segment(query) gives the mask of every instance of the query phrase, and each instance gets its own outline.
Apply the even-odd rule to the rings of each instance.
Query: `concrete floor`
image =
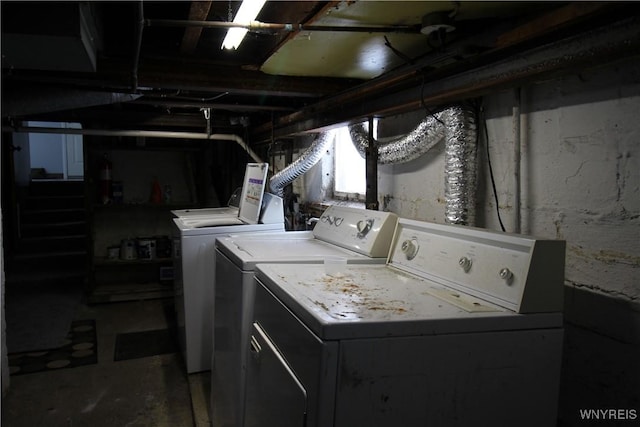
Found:
[[[21,375],[11,376],[9,390],[2,399],[2,425],[7,427],[60,426],[112,427],[117,426],[189,427],[204,427],[210,425],[208,409],[210,382],[210,372],[187,375],[181,354],[166,354],[137,359],[114,361],[116,334],[167,328],[169,320],[166,314],[172,300],[152,300],[91,305],[80,304],[76,312],[75,319],[95,319],[98,345],[98,364]]]

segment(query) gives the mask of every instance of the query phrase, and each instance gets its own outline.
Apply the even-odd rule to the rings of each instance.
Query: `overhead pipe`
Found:
[[[146,137],[151,138],[185,139],[206,140],[221,140],[234,141],[244,149],[255,162],[263,162],[260,158],[248,145],[240,136],[233,134],[211,134],[191,132],[160,131],[140,130],[118,130],[96,129],[67,129],[47,127],[22,126],[18,127],[3,126],[3,132],[34,133],[61,134],[74,134],[100,136]]]
[[[477,137],[475,113],[465,108],[456,106],[431,114],[424,119],[407,135],[385,143],[378,141],[378,163],[383,164],[405,163],[421,156],[445,139],[445,222],[454,224],[475,225],[476,158]],[[349,126],[353,143],[364,158],[368,145],[369,135],[363,123]]]
[[[514,202],[514,233],[521,233],[521,169],[521,100],[521,92],[519,87],[514,90],[514,104],[512,108],[512,116],[514,147]]]
[[[136,92],[138,89],[138,68],[139,62],[142,43],[143,33],[145,21],[144,18],[143,2],[139,0],[138,5],[138,20],[136,28],[136,43],[134,55],[134,60],[132,70],[132,92]]]
[[[283,198],[284,192],[284,187],[305,173],[319,161],[325,152],[327,147],[333,140],[334,132],[328,131],[318,135],[309,148],[302,153],[297,159],[275,175],[270,180],[270,188],[272,193],[277,195]]]
[[[184,27],[198,27],[220,29],[240,28],[255,32],[286,32],[307,31],[352,32],[375,33],[420,33],[420,26],[343,26],[313,25],[286,23],[268,23],[257,21],[252,21],[249,23],[240,23],[224,21],[206,21],[184,20],[156,19],[147,19],[145,22],[147,26]]]

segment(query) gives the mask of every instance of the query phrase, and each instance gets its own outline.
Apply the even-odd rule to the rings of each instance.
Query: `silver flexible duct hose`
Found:
[[[451,113],[446,115],[443,121],[446,125],[445,158],[445,219],[447,223],[475,226],[475,219],[477,163],[476,155],[477,141],[475,114],[470,111],[460,108],[445,110]]]
[[[438,121],[437,115],[430,115],[421,122],[411,132],[406,135],[391,141],[383,142],[378,142],[378,164],[394,164],[407,162],[415,159],[421,156],[445,138],[445,128],[442,123]],[[348,126],[353,143],[362,156],[364,157],[368,146],[368,122]]]
[[[476,162],[476,126],[474,113],[461,107],[456,106],[430,115],[408,134],[392,141],[378,143],[378,163],[383,164],[394,164],[407,162],[420,157],[441,141],[445,139],[445,222],[454,224],[475,225]],[[350,135],[355,146],[364,158],[368,144],[368,135],[367,122],[349,126]]]
[[[270,186],[271,192],[283,198],[284,187],[291,182],[305,173],[319,161],[326,150],[329,143],[333,141],[334,132],[329,131],[319,134],[309,148],[304,152],[294,161],[284,169],[273,176],[270,180]]]

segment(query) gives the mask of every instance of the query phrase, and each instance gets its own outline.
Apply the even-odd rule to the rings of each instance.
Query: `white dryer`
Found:
[[[253,319],[253,300],[255,291],[254,272],[257,263],[330,263],[337,260],[350,264],[385,264],[398,217],[392,213],[337,206],[333,206],[326,209],[312,231],[272,233],[248,236],[243,234],[217,239],[216,244],[216,283],[214,331],[214,355],[212,367],[211,418],[214,427],[243,425],[246,367],[251,326]]]
[[[565,242],[498,233],[467,227],[435,224],[399,219],[387,265],[347,265],[344,275],[328,276],[321,264],[259,264],[256,269],[256,291],[247,380],[245,426],[315,427],[438,426],[555,426],[560,375],[563,329],[561,312],[564,275]]]
[[[186,216],[173,218],[174,272],[175,309],[180,343],[188,373],[210,370],[213,345],[213,317],[215,278],[215,242],[219,237],[236,234],[284,231],[284,213],[281,197],[263,193],[266,182],[267,164],[249,163],[246,168],[242,197],[237,215],[206,215]]]

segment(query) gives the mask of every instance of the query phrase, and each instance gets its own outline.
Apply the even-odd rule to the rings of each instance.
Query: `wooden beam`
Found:
[[[192,54],[195,50],[201,37],[202,27],[186,27],[181,44],[180,49],[181,52],[187,54]],[[203,21],[207,20],[208,15],[211,8],[211,1],[192,1],[191,3],[188,20]]]
[[[589,17],[595,13],[599,13],[609,6],[608,2],[576,2],[555,10],[503,34],[497,39],[495,48],[504,48],[545,35],[568,25],[573,25],[580,20]]]

